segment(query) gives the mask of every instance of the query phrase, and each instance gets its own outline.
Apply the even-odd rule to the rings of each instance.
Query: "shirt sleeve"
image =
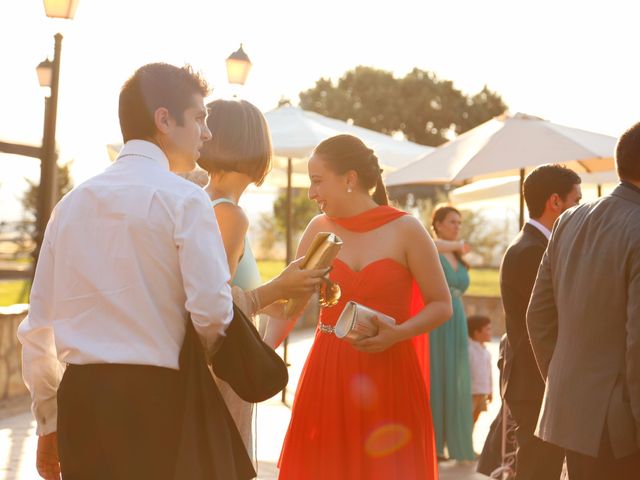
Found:
[[[553,236],[543,257],[542,262],[539,268],[533,291],[526,314],[526,325],[533,353],[542,377],[546,380],[551,359],[556,346],[558,329],[558,315],[553,285],[552,266],[552,255],[554,244]],[[555,239],[558,236],[554,233]]]
[[[206,194],[201,190],[188,196],[179,208],[176,224],[175,239],[179,255],[179,261],[186,297],[186,310],[190,313],[193,324],[207,350],[211,350],[224,333],[232,318],[233,312],[231,290],[229,283],[230,276],[226,254],[214,211]]]
[[[630,405],[636,426],[636,443],[640,446],[640,244],[638,248],[633,249],[629,258],[628,273],[627,313],[626,330],[627,337],[626,344],[626,377],[628,389]]]
[[[57,391],[65,368],[58,360],[52,323],[54,312],[53,297],[55,284],[54,279],[54,259],[53,250],[50,239],[54,221],[53,217],[46,230],[42,247],[39,256],[33,284],[30,295],[30,303],[28,316],[19,324],[17,335],[22,345],[22,371],[24,381],[31,394],[32,402],[32,410],[37,422],[37,435],[45,435],[57,430]]]

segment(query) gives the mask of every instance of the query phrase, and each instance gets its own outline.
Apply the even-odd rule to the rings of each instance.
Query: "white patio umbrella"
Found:
[[[513,116],[506,114],[497,117],[461,135],[408,165],[388,175],[385,182],[388,186],[415,184],[444,184],[461,185],[485,178],[518,174],[522,183],[526,169],[549,163],[561,163],[581,174],[614,170],[613,155],[616,139],[610,136],[554,124],[536,117],[519,113]],[[522,224],[524,217],[524,202],[521,194],[520,205],[520,219]]]
[[[330,137],[340,134],[350,134],[358,137],[368,146],[373,149],[379,160],[382,168],[391,172],[432,151],[432,147],[425,146],[403,140],[399,140],[387,135],[354,125],[344,121],[331,118],[293,106],[288,105],[270,111],[265,114],[271,133],[275,155],[283,158],[306,159],[320,142]],[[295,171],[306,173],[306,165],[302,168],[296,168]]]
[[[512,196],[519,195],[520,181],[519,176],[506,176],[480,180],[454,189],[449,192],[449,199],[453,202],[457,204],[486,201]],[[586,173],[580,174],[583,184],[599,186],[617,183],[618,179],[615,172]]]

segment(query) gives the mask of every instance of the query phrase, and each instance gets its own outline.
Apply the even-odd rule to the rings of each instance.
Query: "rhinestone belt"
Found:
[[[318,325],[318,329],[321,333],[330,334],[334,334],[335,332],[335,327],[330,325],[322,324],[324,323],[319,323]]]

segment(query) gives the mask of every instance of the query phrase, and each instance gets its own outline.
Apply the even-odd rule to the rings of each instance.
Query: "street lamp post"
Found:
[[[228,80],[230,84],[235,84],[244,85],[252,65],[248,56],[243,49],[243,45],[241,43],[239,49],[231,54],[226,61]],[[291,182],[292,174],[292,161],[290,157],[288,160],[287,181],[286,212],[286,263],[289,264],[293,259],[292,224],[292,186]],[[288,348],[289,338],[287,335],[283,342],[283,360],[288,367]],[[281,391],[281,400],[286,406],[286,387]]]
[[[62,35],[58,32],[54,37],[54,52],[53,61],[46,60],[40,63],[37,68],[40,85],[44,87],[50,87],[50,95],[45,98],[45,115],[43,137],[41,153],[41,164],[40,185],[38,195],[38,210],[36,222],[37,234],[36,248],[34,252],[34,273],[42,243],[46,226],[57,199],[57,166],[56,143],[56,130],[60,67]],[[79,0],[44,0],[44,5],[46,16],[52,18],[73,19],[78,5]]]
[[[50,72],[48,76],[50,81],[50,95],[45,98],[45,124],[43,136],[41,167],[41,178],[39,192],[39,217],[37,221],[38,229],[39,245],[40,247],[45,228],[57,199],[57,167],[56,144],[56,129],[59,83],[60,59],[62,35],[58,33],[55,37],[53,62],[50,62]],[[43,67],[39,66],[41,72]]]

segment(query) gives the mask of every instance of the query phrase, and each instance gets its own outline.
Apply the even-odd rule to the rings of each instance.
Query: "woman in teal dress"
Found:
[[[208,184],[204,187],[211,199],[220,230],[229,266],[234,302],[256,323],[258,313],[270,313],[269,322],[290,324],[282,314],[282,305],[276,305],[277,301],[308,295],[316,289],[321,277],[326,271],[300,269],[299,261],[293,262],[278,276],[264,285],[261,281],[258,267],[247,237],[249,222],[245,213],[238,203],[243,193],[250,184],[261,185],[270,169],[272,152],[270,135],[265,118],[255,106],[243,100],[217,100],[208,104],[207,126],[212,131],[212,139],[204,144],[198,164],[208,173]],[[253,404],[240,399],[226,382],[216,378],[219,389],[242,437],[250,457],[255,458],[252,437]],[[260,330],[265,342],[275,348],[280,338],[276,338],[267,324]],[[277,335],[282,331],[281,325],[276,328]]]
[[[437,206],[432,215],[432,227],[435,234],[441,262],[452,298],[453,314],[450,320],[434,330],[429,334],[430,358],[430,398],[436,441],[436,453],[439,458],[445,458],[445,445],[448,453],[448,458],[463,461],[475,459],[472,441],[473,426],[467,323],[461,296],[469,285],[468,266],[461,257],[459,250],[452,251],[457,244],[461,222],[460,212],[452,206]]]

